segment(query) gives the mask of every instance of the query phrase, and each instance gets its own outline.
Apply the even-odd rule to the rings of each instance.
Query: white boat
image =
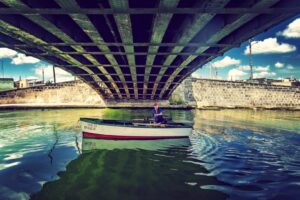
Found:
[[[166,124],[155,124],[148,121],[135,120],[131,121],[109,120],[105,120],[93,118],[80,118],[81,126],[83,137],[104,139],[123,140],[149,140],[166,139],[187,138],[192,132],[192,126],[184,123],[169,122]]]

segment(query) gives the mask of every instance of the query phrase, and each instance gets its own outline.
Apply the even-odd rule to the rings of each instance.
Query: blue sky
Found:
[[[45,81],[53,81],[53,66],[48,63],[32,57],[30,56],[25,56],[25,55],[6,48],[0,48],[0,58],[3,63],[4,73],[4,77],[9,78],[14,78],[14,80],[24,79],[35,79],[42,80],[43,70],[45,77]],[[63,70],[55,67],[57,82],[61,82],[65,81],[74,80],[74,77],[70,74]],[[3,71],[1,68],[1,61],[0,63],[0,77],[3,78]]]
[[[258,35],[253,38],[252,46],[253,54],[252,56],[254,72],[254,78],[264,77],[278,79],[293,76],[300,80],[300,14],[283,22],[265,32]],[[247,49],[249,44],[247,40],[238,48],[234,48],[227,52],[222,56],[218,57],[192,74],[193,77],[210,78],[210,66],[212,66],[212,78],[216,78],[215,74],[216,68],[218,73],[218,79],[231,80],[235,80],[248,79],[250,75],[249,64],[249,55]],[[4,48],[0,48],[0,59],[3,63],[4,67],[4,76],[13,78],[17,81],[21,75],[22,79],[29,78],[33,78],[42,79],[42,69],[44,69],[46,81],[53,79],[52,70],[52,65],[35,58]],[[63,70],[56,69],[57,81],[63,81],[72,80],[75,78]],[[1,62],[0,64],[0,77],[2,77]]]
[[[252,43],[252,63],[254,71],[254,78],[259,78],[263,77],[276,79],[294,76],[298,79],[300,78],[300,14],[283,22],[265,32],[254,37]],[[212,68],[212,78],[216,78],[216,70],[217,68],[218,79],[233,80],[247,79],[250,77],[249,62],[249,52],[245,52],[249,45],[249,41],[245,41],[239,48],[234,48],[225,53],[224,56],[220,56],[193,73],[193,77],[210,78],[210,68]]]

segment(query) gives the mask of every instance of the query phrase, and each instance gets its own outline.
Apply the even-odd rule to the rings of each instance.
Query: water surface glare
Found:
[[[189,139],[143,141],[122,141],[98,140],[82,138],[78,124],[79,117],[93,117],[113,119],[125,119],[142,118],[149,115],[149,110],[119,109],[65,109],[57,110],[0,111],[0,199],[123,199],[297,199],[300,194],[300,112],[235,110],[209,111],[194,110],[190,111],[176,110],[164,110],[166,114],[172,117],[174,121],[181,121],[194,124],[195,132]]]

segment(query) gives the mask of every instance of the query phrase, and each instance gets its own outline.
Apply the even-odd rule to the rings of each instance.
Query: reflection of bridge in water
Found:
[[[238,46],[244,41],[262,32],[284,20],[299,13],[300,1],[286,0],[263,0],[259,1],[249,0],[245,1],[233,0],[207,0],[203,1],[167,0],[140,1],[136,0],[121,1],[115,0],[88,1],[82,0],[28,0],[30,1],[20,0],[13,1],[3,0],[0,4],[0,44],[24,53],[47,61],[79,77],[90,85],[105,99],[167,99],[178,84],[199,67],[232,48]]]

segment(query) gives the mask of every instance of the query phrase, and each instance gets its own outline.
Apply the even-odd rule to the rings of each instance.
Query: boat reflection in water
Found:
[[[152,151],[166,149],[174,147],[177,147],[190,146],[190,140],[187,138],[173,139],[151,140],[109,140],[95,139],[87,138],[83,137],[82,144],[82,150],[85,151],[100,149],[110,150],[119,149],[119,150],[124,149],[148,150]]]
[[[207,176],[208,172],[202,167],[200,162],[190,157],[190,142],[188,138],[184,139],[157,140],[143,141],[126,141],[104,140],[83,138],[82,145],[82,154],[76,159],[69,163],[65,172],[59,173],[60,179],[52,182],[46,183],[40,192],[32,195],[32,199],[116,199],[200,199],[204,198],[209,199],[226,199],[226,195],[220,192],[211,190],[201,189],[202,185],[221,185],[221,183],[211,176]]]

